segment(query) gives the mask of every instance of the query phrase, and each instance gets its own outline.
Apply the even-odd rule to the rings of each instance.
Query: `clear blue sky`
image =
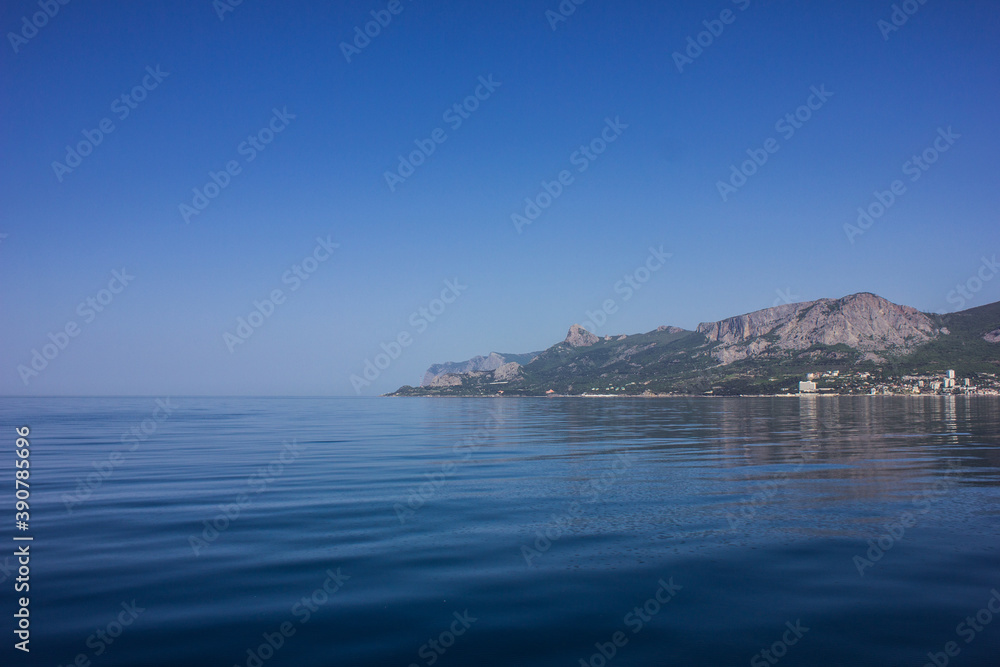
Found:
[[[641,332],[665,323],[684,327],[769,306],[785,297],[804,300],[870,291],[926,311],[955,310],[949,294],[1000,250],[998,228],[1000,7],[993,0],[924,3],[898,30],[879,29],[892,15],[892,2],[753,0],[673,3],[589,0],[552,28],[558,0],[514,0],[502,3],[401,1],[389,23],[348,61],[341,46],[388,4],[382,0],[272,3],[246,0],[220,17],[212,1],[68,3],[29,29],[38,2],[14,0],[2,4],[0,211],[0,394],[356,394],[349,379],[403,332],[413,340],[362,394],[375,394],[418,382],[428,364],[488,353],[543,350],[610,298],[618,308],[598,333]],[[627,302],[614,285],[661,246],[673,256]],[[276,288],[286,299],[245,342],[227,345],[225,336]],[[717,185],[771,137],[778,151],[724,201]],[[898,178],[907,190],[851,244],[845,228]],[[512,218],[566,169],[572,180],[536,220],[518,233]],[[439,128],[446,138],[404,182],[389,186],[384,175]],[[231,161],[238,174],[188,223],[179,208]],[[950,127],[959,136],[915,182],[903,166]],[[318,236],[340,245],[297,289],[282,277],[316,249]],[[721,33],[679,72],[673,55],[705,29],[704,21]],[[455,278],[465,289],[424,329],[419,315]],[[66,148],[93,139],[104,118],[115,128],[68,172]],[[17,366],[31,367],[33,349],[65,344],[26,385]],[[792,136],[775,123],[811,100],[815,108]],[[967,308],[1000,300],[1000,276],[965,299]],[[241,143],[270,125],[281,129],[261,151]],[[615,138],[592,160],[575,151],[603,135]],[[445,112],[479,90],[464,118]],[[123,269],[133,277],[124,288],[111,275]],[[825,102],[810,95],[813,86],[833,93]],[[100,313],[86,304],[87,298],[109,301]],[[76,337],[58,336],[72,322]]]

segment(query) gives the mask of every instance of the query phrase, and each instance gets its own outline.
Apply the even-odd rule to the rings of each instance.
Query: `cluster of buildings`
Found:
[[[805,381],[799,382],[799,394],[824,393],[886,395],[1000,395],[1000,383],[995,374],[978,374],[974,382],[972,378],[957,378],[955,370],[949,370],[941,375],[908,375],[897,378],[876,378],[869,372],[841,375],[840,371],[831,371],[820,374],[814,373],[808,374]]]

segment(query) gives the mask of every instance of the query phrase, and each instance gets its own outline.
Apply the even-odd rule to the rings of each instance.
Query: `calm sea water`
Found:
[[[615,665],[925,665],[1000,665],[1000,615],[988,609],[1000,580],[1000,402],[991,399],[815,397],[800,399],[170,399],[165,411],[154,399],[0,399],[5,454],[0,461],[7,547],[0,556],[6,665],[364,666]],[[16,425],[31,427],[31,654],[14,651],[13,456]]]

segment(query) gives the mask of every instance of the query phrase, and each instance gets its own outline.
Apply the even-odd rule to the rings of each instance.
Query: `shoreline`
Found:
[[[1000,394],[843,394],[826,393],[822,394],[764,394],[730,395],[677,394],[669,395],[636,395],[598,394],[520,396],[512,395],[482,395],[478,396],[468,395],[435,395],[397,396],[389,394],[378,395],[378,398],[431,398],[454,399],[461,398],[484,399],[541,399],[564,398],[582,399],[588,398],[644,399],[701,398],[705,399],[750,398],[842,398],[846,397],[857,398],[914,398],[918,399],[959,398],[987,398],[996,399],[1000,398]]]

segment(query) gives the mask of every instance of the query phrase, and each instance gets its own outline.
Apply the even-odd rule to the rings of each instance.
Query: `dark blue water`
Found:
[[[0,399],[3,452],[0,462],[2,529],[3,664],[364,666],[455,665],[915,665],[997,666],[1000,657],[1000,602],[1000,519],[1000,402],[989,398],[820,398],[801,399],[170,399],[166,412],[152,399]],[[14,651],[13,496],[15,428],[31,427],[31,654]]]

